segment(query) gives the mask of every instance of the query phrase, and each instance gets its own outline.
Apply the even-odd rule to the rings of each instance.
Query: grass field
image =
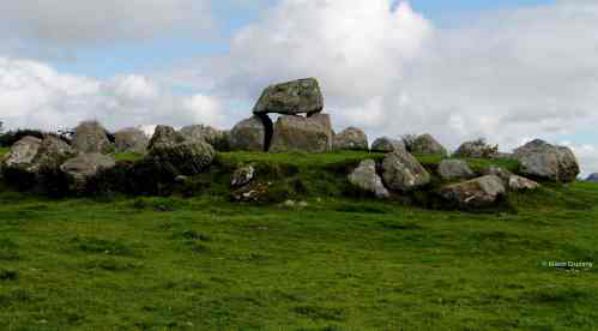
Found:
[[[0,147],[0,158],[7,154],[8,153],[10,149],[6,147]]]
[[[453,211],[433,211],[374,200],[331,197],[310,192],[306,208],[290,208],[278,204],[261,206],[233,203],[219,196],[88,199],[52,200],[6,191],[0,193],[0,329],[15,330],[121,329],[258,330],[592,330],[598,329],[598,267],[557,269],[542,264],[549,261],[595,261],[598,254],[598,184],[578,183],[563,187],[549,186],[537,192],[510,196],[512,208],[505,212],[476,214]],[[222,163],[270,162],[298,166],[300,170],[333,166],[365,155],[358,153],[317,156],[289,155],[270,156],[259,153],[226,153],[219,156]]]

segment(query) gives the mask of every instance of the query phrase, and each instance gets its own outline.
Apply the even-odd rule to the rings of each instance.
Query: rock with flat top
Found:
[[[254,114],[261,114],[276,113],[284,115],[313,114],[321,112],[323,108],[323,98],[318,81],[314,78],[306,78],[273,85],[266,88],[259,99],[253,110]]]
[[[440,190],[440,194],[445,200],[454,205],[463,208],[481,208],[495,206],[506,194],[506,189],[500,177],[493,175],[489,175],[467,181],[446,186]]]
[[[332,147],[333,138],[330,118],[328,114],[316,114],[310,117],[295,116],[293,115],[279,117],[275,125],[270,150],[272,152],[290,152],[294,151],[305,152],[312,152],[317,153],[331,151]]]

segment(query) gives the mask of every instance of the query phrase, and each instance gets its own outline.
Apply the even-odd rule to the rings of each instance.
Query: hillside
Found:
[[[261,205],[233,203],[224,192],[230,173],[216,170],[203,174],[190,186],[198,192],[180,192],[171,197],[127,197],[119,195],[54,200],[5,190],[0,193],[0,324],[10,329],[135,329],[352,330],[385,329],[501,330],[514,328],[544,330],[592,330],[598,327],[598,268],[555,268],[543,264],[552,261],[594,262],[597,254],[598,185],[578,182],[564,186],[548,184],[536,192],[510,194],[507,208],[483,213],[422,209],[396,201],[386,202],[334,193],[346,189],[339,179],[346,178],[346,170],[367,156],[381,159],[382,155],[354,152],[319,154],[275,154],[238,152],[218,154],[216,169],[231,169],[239,163],[254,163],[259,174],[285,179],[274,194],[294,193],[295,203],[279,203],[280,197]],[[470,159],[469,165],[476,170],[498,161]],[[439,160],[433,157],[418,157],[426,167],[434,167]],[[119,155],[115,158],[125,162],[137,159],[135,154]],[[498,162],[507,169],[518,166],[509,160]]]

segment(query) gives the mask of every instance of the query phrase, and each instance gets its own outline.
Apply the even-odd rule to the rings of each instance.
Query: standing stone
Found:
[[[120,152],[124,152],[145,153],[149,143],[149,140],[145,133],[141,130],[136,128],[127,128],[121,130],[114,133],[116,149]]]
[[[293,151],[314,152],[326,152],[331,150],[333,138],[330,117],[328,114],[316,114],[310,117],[294,116],[292,115],[279,117],[275,125],[270,152],[289,152]]]
[[[73,178],[73,189],[78,190],[84,189],[88,179],[96,175],[100,170],[107,169],[114,167],[116,164],[115,160],[110,156],[97,153],[88,153],[86,154],[81,154],[64,162],[60,167],[63,172],[69,175]]]
[[[259,114],[276,113],[285,115],[308,114],[313,114],[321,112],[323,108],[323,98],[318,81],[314,78],[307,78],[269,86],[263,92],[253,110],[254,114]]]
[[[72,141],[72,146],[77,152],[84,153],[100,153],[105,154],[113,151],[113,146],[108,137],[107,132],[97,121],[87,121],[79,124],[75,129]]]
[[[389,191],[385,188],[380,177],[376,171],[376,161],[369,159],[361,162],[357,168],[349,175],[348,179],[351,184],[366,192],[374,194],[378,198],[388,198],[390,195]]]
[[[575,180],[581,171],[577,160],[573,152],[568,147],[551,145],[541,140],[537,139],[519,148],[514,151],[515,158],[520,162],[522,174],[533,177],[558,182],[571,182]]]
[[[358,128],[354,127],[350,127],[340,132],[334,136],[333,149],[337,151],[340,150],[369,150],[368,138],[364,131]]]
[[[414,156],[406,151],[400,150],[395,150],[394,152],[387,154],[382,164],[382,177],[386,185],[390,190],[406,192],[427,185],[431,179],[430,175]]]
[[[446,200],[453,204],[462,208],[476,208],[489,207],[494,205],[506,194],[506,190],[502,181],[498,176],[490,175],[459,183],[447,186],[440,190],[440,195]]]
[[[429,134],[424,134],[416,137],[412,141],[408,141],[407,146],[408,151],[414,154],[421,155],[436,155],[445,156],[447,155],[447,151],[434,137]]]
[[[38,153],[41,146],[42,140],[38,138],[30,136],[26,136],[14,143],[4,162],[4,166],[9,167],[13,167],[26,168],[32,165],[34,159]]]
[[[229,142],[231,150],[254,151],[264,151],[266,136],[265,127],[260,118],[256,116],[254,116],[237,123],[229,133]]]
[[[180,143],[186,139],[181,135],[172,127],[164,125],[158,125],[155,129],[154,133],[152,137],[149,142],[148,149],[152,149],[159,145],[172,145]]]
[[[441,161],[438,167],[438,173],[442,179],[446,180],[463,179],[467,179],[471,178],[475,176],[475,174],[464,160],[450,159]]]
[[[398,139],[394,139],[386,137],[382,137],[375,140],[371,148],[372,152],[382,152],[387,153],[391,152],[395,150],[406,150],[405,144],[404,144],[403,140]]]

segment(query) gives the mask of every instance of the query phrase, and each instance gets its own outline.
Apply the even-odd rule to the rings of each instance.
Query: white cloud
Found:
[[[179,126],[192,123],[201,123],[219,126],[221,106],[218,100],[204,95],[180,96],[174,95],[149,78],[138,75],[125,75],[102,81],[80,76],[61,74],[45,64],[33,61],[10,59],[0,57],[0,120],[4,122],[7,128],[39,128],[53,130],[75,126],[79,121],[87,119],[98,119],[111,129],[128,126],[149,125],[158,123]]]
[[[169,31],[179,31],[191,30],[195,32],[210,25],[210,0],[100,0],[7,0],[0,2],[0,35],[18,36],[52,44],[94,44],[98,42],[112,42],[135,38],[145,38]]]

